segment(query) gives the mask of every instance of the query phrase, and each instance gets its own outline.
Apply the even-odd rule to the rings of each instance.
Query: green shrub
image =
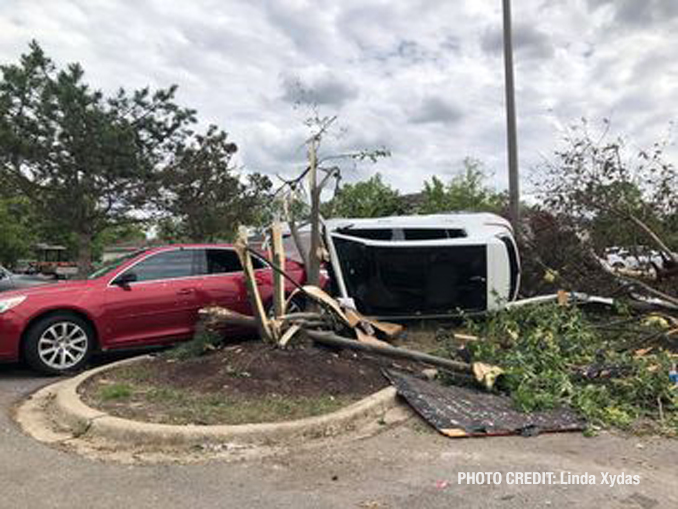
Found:
[[[214,350],[223,340],[223,336],[220,334],[205,327],[201,324],[199,324],[192,339],[173,348],[165,353],[167,357],[180,360],[197,357],[204,354],[209,351]]]
[[[667,377],[673,361],[668,353],[659,349],[641,356],[634,355],[634,349],[625,347],[627,338],[623,332],[607,333],[598,328],[577,308],[554,305],[531,306],[496,312],[483,319],[470,320],[467,325],[475,334],[486,339],[467,343],[473,360],[487,362],[501,366],[507,373],[502,385],[510,392],[516,406],[525,411],[545,409],[560,405],[570,405],[584,416],[591,424],[626,428],[638,419],[649,418],[661,422],[669,431],[678,432],[678,392]],[[602,369],[600,376],[586,376],[586,370],[592,367]]]

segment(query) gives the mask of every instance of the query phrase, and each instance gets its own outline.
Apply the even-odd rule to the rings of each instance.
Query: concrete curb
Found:
[[[273,445],[277,442],[301,441],[337,435],[360,429],[385,417],[386,413],[400,406],[394,387],[387,387],[345,408],[329,414],[285,422],[236,425],[173,425],[148,423],[115,417],[85,405],[78,395],[78,387],[91,377],[108,370],[148,358],[145,356],[118,362],[88,371],[73,378],[51,385],[35,394],[34,399],[42,392],[52,395],[50,405],[56,414],[58,424],[66,427],[76,436],[96,437],[129,445],[188,446],[222,443],[233,443]],[[403,414],[387,421],[394,422],[404,419],[407,414]]]

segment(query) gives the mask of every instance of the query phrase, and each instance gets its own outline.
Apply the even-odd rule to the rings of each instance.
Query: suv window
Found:
[[[433,240],[444,239],[448,238],[447,230],[443,229],[425,229],[407,228],[403,229],[404,239],[409,241],[428,240]]]
[[[186,249],[178,249],[176,250],[163,252],[153,255],[132,267],[130,271],[136,274],[138,281],[149,281],[187,277],[195,275],[193,267],[194,254],[194,250]]]
[[[385,241],[393,240],[393,230],[388,228],[374,229],[366,229],[344,228],[336,231],[341,234],[357,238],[372,240]]]

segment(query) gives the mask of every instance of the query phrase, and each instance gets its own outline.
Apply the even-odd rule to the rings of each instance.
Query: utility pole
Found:
[[[520,235],[520,199],[517,136],[513,62],[513,52],[511,18],[511,0],[503,0],[503,31],[505,78],[505,90],[507,133],[508,164],[509,180],[509,215],[516,235]]]

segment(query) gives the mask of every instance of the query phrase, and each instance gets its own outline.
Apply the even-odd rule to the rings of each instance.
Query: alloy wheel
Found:
[[[49,327],[43,332],[38,341],[38,354],[42,362],[50,368],[61,371],[72,368],[82,361],[87,354],[89,344],[89,338],[86,332],[78,324],[71,322],[64,321],[55,323]]]

